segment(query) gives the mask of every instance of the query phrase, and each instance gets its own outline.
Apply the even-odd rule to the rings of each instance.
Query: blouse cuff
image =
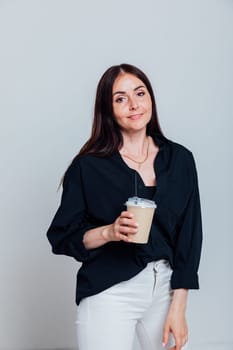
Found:
[[[70,243],[70,244],[73,245],[74,250],[73,248],[74,253],[76,251],[77,253],[76,260],[83,262],[85,261],[89,261],[93,259],[100,253],[101,249],[101,247],[96,248],[92,249],[86,249],[85,244],[84,246],[83,239],[84,235],[87,231],[92,229],[96,227],[97,226],[91,225],[89,225],[82,228],[79,228],[78,234],[75,238],[75,241]]]
[[[199,289],[199,283],[198,276],[197,272],[189,270],[183,270],[185,271],[178,270],[174,270],[172,274],[171,281],[171,288],[174,289],[178,289],[182,288],[187,289]]]

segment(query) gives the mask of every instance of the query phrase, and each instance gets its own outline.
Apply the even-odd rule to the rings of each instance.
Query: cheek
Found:
[[[145,100],[144,107],[146,110],[148,114],[150,114],[151,117],[152,111],[152,104],[150,100],[147,100],[146,102]]]
[[[145,99],[145,105],[146,105],[148,110],[152,110],[152,103],[150,98],[149,97],[146,101]]]
[[[121,106],[114,106],[113,108],[113,112],[116,119],[122,119],[124,116],[124,108]]]

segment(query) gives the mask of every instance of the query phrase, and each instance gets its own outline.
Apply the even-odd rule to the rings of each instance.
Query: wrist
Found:
[[[105,226],[105,228],[104,226],[101,232],[101,236],[102,238],[106,243],[110,241],[109,226]]]
[[[170,309],[177,312],[178,311],[185,312],[186,310],[187,303],[188,291],[187,289],[175,289],[174,292],[172,300],[170,307]]]
[[[174,302],[174,303],[172,302],[169,309],[170,313],[175,313],[175,314],[179,313],[184,314],[186,313],[186,304],[184,303],[180,303]]]

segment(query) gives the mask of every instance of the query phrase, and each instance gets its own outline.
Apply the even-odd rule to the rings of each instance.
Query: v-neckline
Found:
[[[137,170],[130,167],[124,160],[119,151],[116,152],[116,153],[118,157],[121,162],[121,163],[128,171],[132,173],[136,173],[141,183],[144,187],[156,187],[157,185],[157,179],[156,182],[154,185],[146,185],[141,175]],[[155,175],[156,179],[155,165],[158,155],[160,151],[160,149],[159,149],[154,159],[153,164]]]

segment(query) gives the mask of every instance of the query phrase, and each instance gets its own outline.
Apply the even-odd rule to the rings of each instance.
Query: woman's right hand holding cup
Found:
[[[133,234],[137,233],[138,228],[138,224],[133,220],[133,214],[128,211],[123,211],[113,224],[109,225],[104,229],[102,233],[103,237],[106,241],[119,241],[132,242],[131,234]]]

